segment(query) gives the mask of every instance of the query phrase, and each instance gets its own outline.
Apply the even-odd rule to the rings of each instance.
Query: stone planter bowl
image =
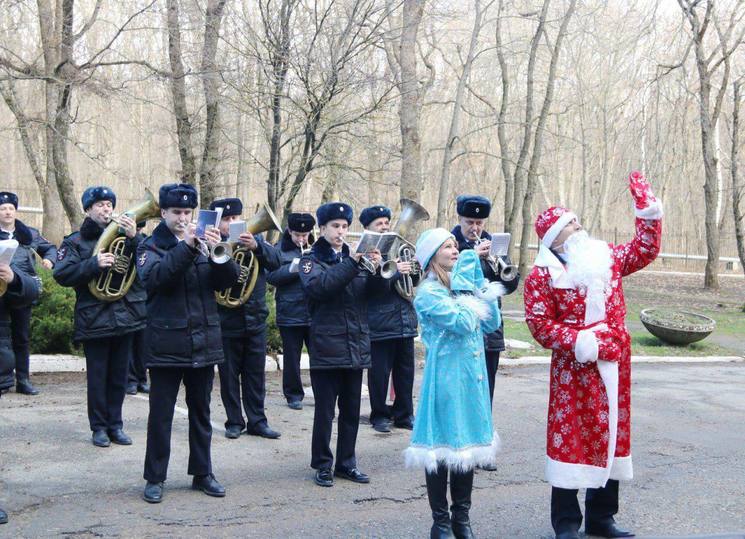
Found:
[[[640,319],[648,331],[664,342],[675,345],[687,345],[704,339],[715,329],[716,321],[706,316],[688,311],[678,311],[667,309],[649,308],[641,311]]]

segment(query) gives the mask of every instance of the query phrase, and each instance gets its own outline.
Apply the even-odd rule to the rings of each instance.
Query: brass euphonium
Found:
[[[134,261],[135,253],[128,249],[126,243],[126,236],[121,230],[118,221],[114,218],[103,231],[93,251],[92,257],[97,257],[99,253],[111,253],[115,255],[115,261],[112,267],[103,270],[99,276],[89,281],[88,286],[90,293],[101,301],[111,302],[120,299],[126,295],[133,283],[136,276],[136,269]],[[130,218],[137,222],[160,217],[160,208],[156,199],[149,190],[145,188],[145,198],[141,203],[125,212]]]
[[[420,221],[429,220],[429,214],[426,209],[416,202],[403,197],[400,201],[401,207],[401,213],[394,229],[399,237],[394,253],[399,261],[412,263],[411,274],[401,276],[394,285],[397,292],[403,299],[412,300],[415,292],[414,288],[413,277],[421,276],[422,270],[415,256],[415,247],[409,238],[415,233],[415,225]],[[381,276],[388,278],[395,274],[396,260],[388,260],[381,269]]]
[[[231,258],[239,265],[240,273],[238,281],[231,287],[214,293],[217,303],[228,308],[236,308],[242,305],[247,301],[255,286],[259,271],[259,264],[254,254],[245,247],[238,243],[221,242],[214,246],[211,251],[210,256],[214,261],[219,263],[224,262]],[[274,229],[281,231],[281,226],[275,215],[267,205],[263,204],[261,210],[246,223],[246,231],[254,235]]]

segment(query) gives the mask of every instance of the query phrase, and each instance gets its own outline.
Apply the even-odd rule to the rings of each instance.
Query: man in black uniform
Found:
[[[278,268],[280,264],[279,254],[275,248],[263,240],[262,236],[245,232],[240,235],[240,243],[250,251],[259,265],[259,271],[254,288],[245,304],[233,308],[217,305],[220,314],[225,362],[219,366],[221,396],[227,415],[225,437],[232,439],[238,438],[245,427],[247,434],[272,439],[280,438],[280,433],[269,427],[264,406],[265,399],[266,335],[266,321],[268,314],[266,303],[266,273]],[[223,208],[220,229],[222,240],[227,241],[230,223],[241,219],[243,205],[238,198],[226,198],[213,201],[209,209]],[[246,414],[245,422],[241,408],[241,401]]]
[[[279,245],[282,266],[267,276],[268,283],[276,287],[275,299],[276,309],[276,321],[282,339],[283,359],[283,371],[282,376],[283,392],[289,407],[296,410],[301,410],[304,393],[301,377],[300,363],[303,343],[309,347],[309,337],[310,317],[308,309],[308,298],[302,287],[298,271],[300,258],[313,241],[311,232],[316,222],[310,213],[291,213],[288,217],[288,226],[281,239]]]
[[[146,394],[149,393],[149,385],[147,381],[147,371],[144,362],[145,351],[144,328],[133,333],[133,338],[132,355],[130,359],[128,371],[128,381],[126,393],[132,395],[136,395],[138,391]],[[145,289],[138,276],[136,277],[130,290],[131,296],[145,301],[147,297]],[[141,230],[147,225],[146,221],[137,222],[137,236],[141,244],[147,238]]]
[[[35,262],[35,252],[41,257],[41,265],[48,269],[52,269],[57,255],[56,247],[45,239],[37,229],[26,225],[15,217],[18,206],[18,198],[16,194],[11,192],[0,192],[0,240],[15,239],[20,244],[14,256],[13,261],[23,272],[32,277],[36,277]],[[30,367],[29,336],[32,306],[29,305],[15,309],[11,309],[10,314],[13,350],[15,355],[15,367],[16,393],[28,395],[37,395],[40,391],[30,382]]]
[[[15,364],[15,359],[11,343],[11,334],[9,313],[11,309],[29,305],[39,296],[40,290],[37,281],[25,273],[22,269],[15,265],[0,264],[0,279],[8,285],[5,293],[0,299],[0,395],[13,385],[13,371]],[[7,513],[0,508],[0,524],[8,523]]]
[[[413,387],[415,368],[414,339],[417,335],[417,317],[411,301],[404,299],[397,293],[395,285],[403,276],[411,273],[411,263],[397,261],[397,273],[392,279],[384,279],[378,273],[368,279],[368,315],[370,330],[372,364],[367,377],[371,408],[370,423],[377,432],[390,433],[390,423],[399,428],[411,430],[413,426]],[[360,215],[360,222],[368,230],[381,233],[390,231],[391,210],[382,205],[365,208]],[[391,373],[395,395],[393,406],[389,408],[386,401]],[[384,253],[383,260],[388,260]]]
[[[231,259],[220,265],[204,255],[206,247],[216,245],[220,240],[219,232],[213,228],[206,230],[204,240],[195,237],[196,227],[191,221],[193,209],[197,206],[197,192],[192,185],[172,183],[161,186],[159,193],[162,221],[139,247],[137,255],[138,274],[147,291],[146,362],[150,375],[149,411],[144,476],[147,482],[143,494],[144,500],[150,503],[161,503],[170,454],[170,442],[174,409],[181,382],[185,385],[189,427],[189,454],[188,474],[193,476],[192,488],[217,497],[225,496],[225,490],[213,476],[211,462],[211,444],[210,403],[215,365],[223,361],[222,340],[215,291],[232,286],[238,278],[238,267]]]
[[[76,296],[74,341],[82,342],[86,359],[88,412],[93,444],[99,447],[108,447],[111,442],[121,445],[131,445],[132,439],[123,432],[122,408],[127,380],[127,372],[131,353],[133,334],[145,325],[145,302],[130,291],[122,298],[115,301],[103,301],[91,294],[88,283],[115,264],[115,254],[102,253],[92,257],[97,241],[109,223],[116,203],[116,196],[109,187],[88,187],[82,195],[82,205],[86,215],[80,229],[65,238],[59,250],[53,276],[60,285],[75,288]],[[137,248],[136,223],[124,213],[119,218],[119,224],[124,230],[127,238],[125,245],[133,257]]]
[[[310,375],[315,402],[311,467],[316,469],[314,480],[320,486],[333,487],[332,465],[335,459],[330,447],[334,414],[337,401],[339,409],[335,475],[359,483],[369,483],[369,477],[357,469],[355,450],[359,421],[363,369],[370,367],[370,346],[365,295],[367,276],[359,264],[361,254],[351,253],[344,239],[353,217],[352,207],[339,201],[320,206],[316,213],[321,236],[314,244],[310,254],[303,257],[300,262],[301,283],[309,298],[311,322],[310,329]],[[379,263],[380,253],[372,253],[369,257]]]
[[[456,208],[460,223],[451,231],[458,243],[459,252],[465,249],[475,249],[479,256],[484,277],[491,282],[499,282],[503,284],[508,295],[517,289],[519,282],[519,275],[509,281],[502,281],[499,274],[495,273],[488,261],[491,244],[491,236],[485,229],[485,223],[490,214],[491,204],[487,198],[479,195],[461,195],[456,198]],[[498,369],[500,353],[505,350],[504,336],[503,329],[503,321],[499,329],[485,336],[485,358],[488,376],[491,402],[493,400],[496,374]],[[481,467],[486,470],[495,471],[496,467],[489,465]],[[507,255],[503,259],[507,264],[511,263]]]

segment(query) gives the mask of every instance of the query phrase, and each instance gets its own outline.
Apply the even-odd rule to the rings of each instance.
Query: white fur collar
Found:
[[[547,268],[554,288],[567,289],[571,289],[575,287],[570,280],[564,265],[553,253],[549,248],[540,243],[539,251],[534,263],[535,266]]]

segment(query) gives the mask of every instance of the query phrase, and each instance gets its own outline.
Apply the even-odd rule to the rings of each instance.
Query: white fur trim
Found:
[[[603,487],[607,483],[608,473],[606,469],[594,466],[557,461],[547,457],[545,469],[546,480],[553,486],[566,489],[595,488]]]
[[[626,457],[616,457],[614,458],[610,473],[610,478],[617,480],[629,480],[633,479],[633,471],[632,456]]]
[[[477,288],[474,293],[477,298],[492,303],[498,300],[499,297],[506,295],[506,288],[500,282],[490,282],[481,288]]]
[[[619,382],[618,367],[618,363],[602,360],[598,360],[597,365],[600,375],[605,387],[608,401],[608,422],[609,432],[607,470],[606,480],[609,476],[614,460],[617,438],[618,414],[618,386]]]
[[[549,248],[564,227],[573,220],[578,218],[573,212],[566,212],[560,216],[557,220],[546,232],[541,241],[542,244]]]
[[[491,316],[491,310],[488,305],[478,298],[469,294],[465,294],[456,296],[455,301],[458,304],[470,310],[481,320],[488,320]]]
[[[486,445],[480,445],[457,449],[445,446],[432,448],[420,446],[410,446],[404,452],[405,466],[411,468],[424,468],[429,471],[436,471],[438,464],[444,464],[448,469],[463,472],[471,470],[476,466],[496,463],[496,455],[501,447],[500,439],[496,431],[493,434],[492,444]]]
[[[599,347],[595,333],[592,329],[587,329],[578,332],[575,344],[574,351],[575,357],[579,363],[584,363],[593,362],[597,361],[599,352]]]
[[[662,218],[664,214],[662,203],[659,199],[655,199],[655,201],[645,208],[641,209],[635,209],[635,217],[650,220],[658,220]]]

